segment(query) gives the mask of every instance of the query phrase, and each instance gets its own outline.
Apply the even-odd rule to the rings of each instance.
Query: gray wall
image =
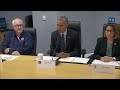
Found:
[[[10,29],[12,28],[12,23],[11,23],[13,19],[17,18],[21,18],[25,23],[25,16],[30,15],[32,15],[32,11],[0,11],[0,17],[5,17],[6,19],[7,28],[11,28]]]
[[[37,45],[37,53],[43,52],[45,54],[50,48],[50,44],[51,32],[55,30],[56,28],[57,13],[56,11],[33,11],[33,26],[36,28],[37,32],[37,42],[38,40]],[[46,21],[44,21],[42,20],[42,16],[46,16]]]
[[[56,29],[56,25],[57,17],[63,15],[67,16],[69,20],[78,20],[76,21],[80,20],[81,22],[81,32],[82,48],[83,48],[87,50],[87,53],[90,53],[94,51],[94,48],[96,43],[96,39],[102,35],[103,24],[107,23],[108,19],[108,17],[115,17],[116,19],[116,23],[120,23],[120,17],[119,19],[120,13],[120,11],[32,11],[33,17],[33,23],[35,28],[36,26],[37,32],[38,41],[37,46],[37,53],[41,52],[46,53],[46,52],[49,48],[50,42],[50,38],[51,32],[55,30]],[[45,15],[46,17],[46,21],[42,21],[42,16]]]

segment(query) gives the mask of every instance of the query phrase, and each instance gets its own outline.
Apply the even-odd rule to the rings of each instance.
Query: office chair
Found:
[[[28,28],[33,28],[33,19],[32,15],[27,15],[25,18],[25,24],[26,22],[25,27]]]
[[[82,54],[83,59],[85,54],[86,54],[86,50],[85,49],[81,49],[81,22],[79,21],[69,21],[68,24],[69,24],[68,27],[69,28],[74,30],[78,32],[79,34],[79,38],[78,39],[79,43],[80,55],[79,54],[80,58]]]
[[[5,31],[7,27],[6,24],[6,18],[4,17],[0,17],[0,31]]]
[[[27,32],[31,32],[30,33],[33,37],[33,49],[31,55],[37,56],[36,55],[36,51],[37,39],[36,28],[24,28],[24,30],[29,31]]]

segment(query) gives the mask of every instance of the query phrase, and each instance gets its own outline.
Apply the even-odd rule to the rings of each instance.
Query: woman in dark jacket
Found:
[[[109,24],[108,23],[104,29],[103,33],[103,37],[97,39],[97,43],[94,51],[94,59],[100,60],[106,62],[112,61],[115,60],[120,61],[120,40],[119,36],[120,36],[119,32],[116,28],[115,30],[115,25]]]

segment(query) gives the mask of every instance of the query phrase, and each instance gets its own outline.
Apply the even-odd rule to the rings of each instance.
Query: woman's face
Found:
[[[109,38],[113,38],[115,33],[113,27],[111,26],[107,26],[106,30],[105,31],[106,37]]]

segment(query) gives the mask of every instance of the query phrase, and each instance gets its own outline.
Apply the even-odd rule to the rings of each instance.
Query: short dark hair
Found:
[[[67,22],[68,24],[68,18],[65,16],[60,16],[58,19],[58,20]]]

